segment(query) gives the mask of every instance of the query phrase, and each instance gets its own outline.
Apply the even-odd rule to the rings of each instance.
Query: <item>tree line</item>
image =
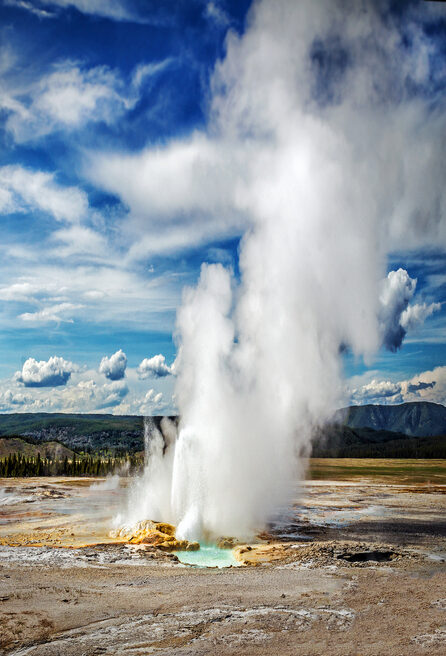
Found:
[[[62,476],[105,476],[109,474],[118,473],[122,475],[132,475],[140,471],[143,461],[141,457],[127,454],[126,456],[105,458],[97,455],[79,456],[74,455],[71,460],[66,456],[62,459],[51,459],[47,457],[42,458],[39,451],[37,456],[28,456],[18,453],[13,453],[0,460],[0,478],[19,477]]]

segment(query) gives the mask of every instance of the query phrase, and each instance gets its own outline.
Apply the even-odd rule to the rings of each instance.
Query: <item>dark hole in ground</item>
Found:
[[[347,553],[339,554],[336,558],[345,560],[349,562],[365,562],[370,561],[383,562],[387,562],[391,560],[396,554],[392,551],[364,551],[366,552],[352,553]]]

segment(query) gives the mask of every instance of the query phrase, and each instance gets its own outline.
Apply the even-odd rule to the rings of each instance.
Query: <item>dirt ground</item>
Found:
[[[69,540],[78,541],[77,529],[92,533],[82,522],[82,503],[92,504],[85,482],[76,488],[74,481],[0,481],[4,502],[0,509],[0,654],[64,655],[122,654],[197,655],[290,655],[377,656],[442,655],[446,654],[446,486],[437,480],[433,485],[355,480],[307,481],[293,507],[263,535],[263,542],[241,547],[247,566],[219,569],[186,567],[172,557],[141,546],[122,544],[94,544],[80,548],[67,548]],[[60,541],[49,546],[44,537]],[[76,508],[70,516],[67,504]]]

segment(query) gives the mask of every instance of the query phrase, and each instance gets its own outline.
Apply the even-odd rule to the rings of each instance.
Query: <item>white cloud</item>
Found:
[[[239,143],[230,144],[218,139],[211,139],[198,132],[188,139],[173,141],[164,147],[148,148],[136,154],[112,153],[91,153],[85,166],[87,176],[98,186],[118,195],[130,210],[126,227],[134,242],[129,255],[136,259],[155,253],[178,251],[223,237],[238,235],[246,224],[242,199],[242,190],[250,168],[249,160],[251,153],[249,146],[241,148]],[[160,189],[168,189],[170,193],[160,194]]]
[[[18,166],[5,166],[0,168],[0,189],[4,194],[0,198],[0,213],[24,212],[38,210],[48,213],[58,221],[66,221],[70,223],[76,223],[85,218],[88,210],[88,201],[86,193],[76,187],[63,187],[57,184],[54,174],[41,171],[34,171]]]
[[[10,389],[5,390],[0,392],[0,411],[7,411],[11,409],[11,407],[18,409],[16,408],[32,402],[32,398],[30,396],[19,393]]]
[[[406,309],[415,292],[417,281],[409,276],[406,270],[401,268],[396,271],[390,271],[382,286],[382,291],[380,297],[380,324],[382,335],[382,340],[385,347],[392,351],[396,350],[400,347],[406,333],[405,329],[400,322],[402,314]]]
[[[33,14],[41,18],[53,18],[53,13],[42,8],[41,8],[35,4],[34,0],[30,1],[26,0],[4,0],[4,5],[14,7],[28,11]]]
[[[115,380],[113,383],[106,384],[99,389],[96,395],[96,407],[99,409],[103,409],[118,406],[127,395],[129,391],[127,384],[123,381],[119,380]]]
[[[127,358],[122,349],[120,349],[110,357],[104,356],[101,361],[99,368],[99,372],[105,375],[109,379],[113,381],[117,381],[124,378],[127,365]]]
[[[401,268],[396,271],[390,271],[383,283],[379,300],[380,302],[379,315],[380,327],[383,345],[390,351],[396,351],[401,345],[407,332],[421,325],[428,317],[441,308],[441,303],[421,304],[409,304],[415,293],[417,280],[410,277],[406,270]]]
[[[60,8],[61,9],[74,8],[83,13],[88,15],[99,16],[119,21],[144,22],[136,10],[132,9],[135,5],[127,0],[36,0],[38,5],[52,9]],[[28,5],[31,4],[22,0],[8,0],[13,3],[25,9],[32,10]],[[31,5],[34,9],[36,12],[35,6]]]
[[[365,404],[368,403],[395,403],[402,402],[401,392],[402,388],[401,383],[395,383],[391,381],[381,381],[374,379],[371,382],[366,384],[359,388],[351,390],[351,399],[353,403]]]
[[[51,235],[51,241],[57,243],[52,253],[60,258],[65,258],[74,256],[86,258],[98,261],[104,260],[108,256],[113,255],[105,237],[98,232],[84,226],[75,225],[69,227],[53,231]]]
[[[104,250],[104,261],[81,257],[79,262],[75,257],[57,259],[57,254],[45,244],[34,250],[35,260],[28,258],[27,251],[12,262],[8,248],[0,246],[0,300],[7,301],[1,304],[3,325],[17,326],[17,314],[33,315],[49,308],[53,310],[33,319],[43,318],[49,314],[55,314],[60,320],[73,319],[99,324],[133,327],[166,331],[173,328],[175,309],[179,301],[184,277],[180,274],[163,273],[159,275],[130,269],[111,247]],[[53,306],[68,302],[75,307],[67,308],[62,314]],[[17,303],[31,303],[36,307],[31,309],[27,306],[17,307]],[[47,260],[50,251],[52,261]]]
[[[147,92],[149,79],[156,77],[172,64],[173,58],[163,60],[138,64],[128,79],[123,78],[119,71],[105,66],[88,67],[79,62],[67,60],[58,62],[48,71],[42,74],[40,78],[30,81],[15,74],[11,62],[7,61],[0,89],[0,109],[4,110],[7,116],[5,126],[16,142],[21,143],[38,139],[56,131],[71,131],[83,128],[88,123],[104,122],[112,125],[136,105],[142,94]]]
[[[174,58],[168,58],[158,61],[138,64],[135,68],[132,74],[132,86],[138,91],[146,80],[155,76],[167,68],[174,62]]]
[[[28,312],[20,314],[19,318],[26,322],[45,323],[53,322],[60,323],[73,323],[73,320],[70,315],[75,311],[83,307],[82,305],[65,302],[45,307],[35,312]]]
[[[53,356],[47,361],[37,361],[33,358],[28,358],[23,365],[22,370],[15,373],[15,380],[27,387],[54,387],[66,385],[72,373],[79,368],[71,362],[67,361],[62,358],[57,356]]]
[[[167,404],[163,400],[163,396],[162,392],[156,393],[154,389],[150,389],[146,394],[139,407],[138,410],[140,414],[148,416],[160,411],[165,410]]]
[[[174,374],[174,367],[166,364],[165,358],[161,353],[150,358],[146,358],[142,360],[137,369],[138,376],[142,379],[145,379],[151,377],[160,378]]]
[[[432,370],[426,371],[415,375],[410,378],[397,381],[375,379],[362,385],[357,385],[350,390],[351,401],[356,404],[372,403],[383,404],[392,404],[405,402],[422,401],[428,401],[446,405],[446,366],[439,366]]]
[[[68,61],[58,64],[55,70],[45,75],[27,90],[31,100],[28,104],[15,98],[14,93],[20,94],[11,89],[8,96],[3,94],[3,104],[10,113],[5,126],[13,135],[17,142],[32,140],[59,129],[73,130],[90,121],[98,121],[113,122],[134,103],[125,96],[122,81],[114,71],[105,67],[97,67],[84,70],[78,65]]]
[[[441,310],[441,303],[433,303],[429,304],[423,303],[421,304],[416,304],[408,306],[402,313],[400,322],[403,328],[407,331],[411,330],[423,324],[425,320],[435,312]]]

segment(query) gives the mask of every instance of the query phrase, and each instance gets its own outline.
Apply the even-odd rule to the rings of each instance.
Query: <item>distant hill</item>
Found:
[[[411,402],[398,405],[375,405],[353,406],[338,411],[336,421],[354,429],[359,428],[368,428],[378,431],[390,431],[418,437],[428,437],[446,434],[446,406],[429,402]]]
[[[57,442],[47,442],[40,444],[36,444],[30,443],[18,437],[0,437],[0,458],[5,458],[15,453],[20,454],[26,457],[37,457],[39,452],[42,458],[47,458],[53,460],[62,460],[66,457],[71,460],[73,458],[74,452]]]
[[[403,457],[446,458],[446,406],[426,402],[418,402],[391,406],[370,405],[349,407],[338,411],[333,422],[314,434],[313,455],[323,457]],[[33,413],[17,414],[0,414],[0,437],[21,437],[40,446],[41,443],[57,442],[76,452],[84,451],[118,456],[127,453],[134,454],[144,450],[144,419],[140,416],[121,416],[98,414]],[[162,417],[151,417],[155,425],[159,427]]]
[[[419,437],[390,431],[378,431],[368,428],[357,428],[353,429],[347,426],[339,424],[329,424],[315,433],[313,440],[312,457],[362,458],[429,458],[446,459],[446,435],[436,436]]]
[[[112,453],[118,455],[123,452],[136,453],[144,450],[144,418],[140,416],[121,416],[98,414],[38,413],[15,413],[13,414],[0,414],[0,436],[21,436],[32,442],[41,442],[56,441],[75,451],[100,452]],[[158,416],[150,418],[159,428],[162,417]]]
[[[144,448],[143,429],[143,417],[137,416],[119,416],[99,414],[27,413],[16,413],[14,414],[0,414],[0,436],[22,436],[38,442],[58,441],[74,451],[110,451],[117,452],[122,451],[133,452],[140,451]]]

